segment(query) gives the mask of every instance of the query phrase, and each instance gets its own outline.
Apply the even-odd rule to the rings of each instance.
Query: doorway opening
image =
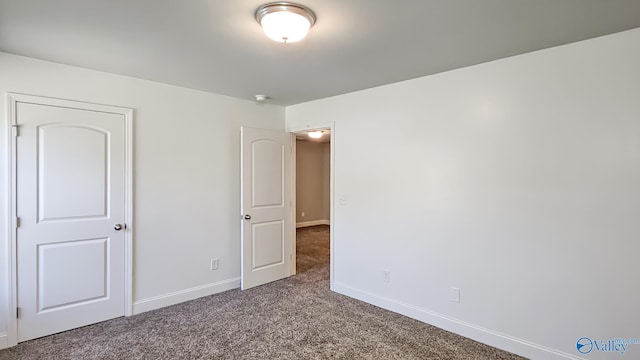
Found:
[[[296,255],[296,273],[326,281],[330,280],[331,250],[331,208],[332,178],[331,174],[332,162],[331,130],[327,128],[308,129],[303,132],[295,132],[295,211],[296,233],[295,239]]]

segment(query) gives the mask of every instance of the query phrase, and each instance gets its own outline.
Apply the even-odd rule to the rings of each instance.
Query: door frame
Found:
[[[291,274],[296,274],[296,247],[297,241],[296,236],[296,216],[297,212],[296,203],[296,192],[297,188],[296,169],[297,150],[296,141],[296,134],[317,130],[331,130],[330,151],[330,193],[329,197],[330,203],[330,261],[330,289],[334,292],[335,261],[334,216],[335,212],[334,209],[335,205],[334,196],[335,172],[335,122],[321,122],[290,127],[286,130],[291,133],[292,145],[292,207],[292,229],[293,233],[292,250],[293,257]]]
[[[16,314],[17,304],[17,195],[17,137],[19,130],[16,111],[18,103],[28,103],[82,109],[118,114],[124,116],[125,120],[125,221],[127,225],[124,235],[125,246],[124,309],[124,316],[131,316],[133,312],[133,236],[132,232],[133,224],[133,206],[132,202],[133,192],[133,158],[132,154],[133,146],[133,120],[134,110],[130,108],[99,104],[17,93],[6,93],[6,122],[7,140],[6,164],[7,175],[6,202],[5,206],[7,215],[5,222],[7,230],[6,236],[7,242],[6,254],[7,274],[7,306],[6,310],[8,331],[7,338],[7,343],[9,347],[17,345],[18,321]]]

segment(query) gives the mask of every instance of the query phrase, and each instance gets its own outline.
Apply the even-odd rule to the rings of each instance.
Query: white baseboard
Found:
[[[330,225],[330,221],[328,220],[316,220],[312,221],[300,222],[296,223],[296,228],[308,227],[312,226],[323,225]]]
[[[568,360],[581,360],[579,358],[564,352],[550,348],[521,339],[449,317],[445,315],[412,305],[393,299],[382,297],[335,281],[331,290],[336,292],[409,317],[494,347],[531,359]]]
[[[133,315],[184,302],[202,297],[211,295],[240,287],[240,277],[203,285],[182,290],[141,300],[134,302],[133,309]]]
[[[6,333],[0,333],[0,349],[3,349],[9,347],[8,344],[8,334]]]

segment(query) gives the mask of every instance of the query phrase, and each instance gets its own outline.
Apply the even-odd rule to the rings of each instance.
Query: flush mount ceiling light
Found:
[[[308,8],[302,5],[288,2],[273,2],[260,6],[257,10],[255,14],[256,19],[261,25],[266,36],[275,41],[286,43],[299,41],[303,39],[314,24],[316,20],[315,14]]]
[[[321,138],[323,136],[323,132],[321,131],[310,131],[312,132],[308,132],[307,134],[310,138],[317,139]]]

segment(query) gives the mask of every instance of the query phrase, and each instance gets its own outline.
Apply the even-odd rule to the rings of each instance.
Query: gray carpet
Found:
[[[329,291],[329,239],[327,226],[317,226],[298,230],[298,274],[290,278],[245,291],[234,290],[130,317],[117,319],[22,343],[10,349],[0,350],[0,359],[479,359],[523,359],[516,356],[402,316]]]

